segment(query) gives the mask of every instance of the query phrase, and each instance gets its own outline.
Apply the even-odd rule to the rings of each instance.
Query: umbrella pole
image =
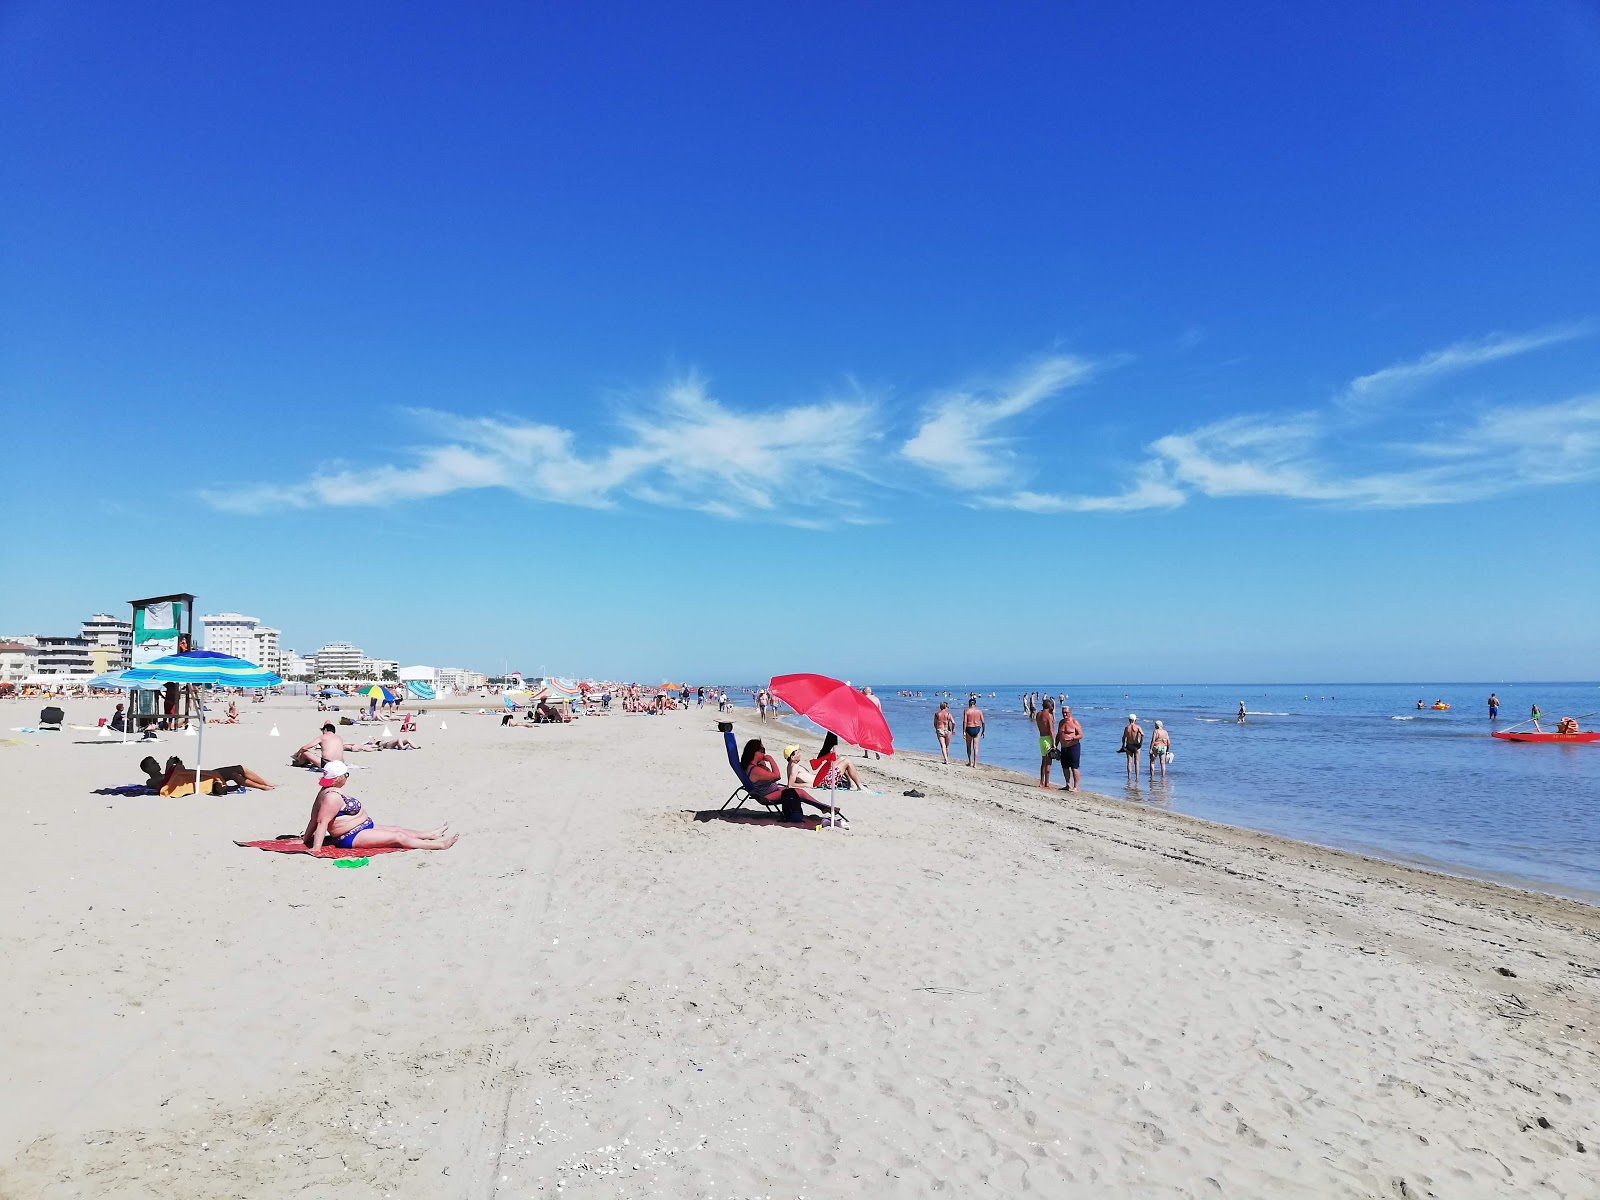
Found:
[[[195,685],[195,696],[198,713],[199,727],[197,739],[194,794],[197,800],[201,793],[200,787],[201,781],[201,767],[203,759],[203,738],[205,722],[203,701],[200,694],[199,685]]]

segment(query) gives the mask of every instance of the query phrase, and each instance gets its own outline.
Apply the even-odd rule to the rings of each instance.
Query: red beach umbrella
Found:
[[[791,674],[771,678],[769,691],[796,711],[848,743],[884,754],[893,754],[892,736],[880,709],[872,700],[846,682],[816,674]]]

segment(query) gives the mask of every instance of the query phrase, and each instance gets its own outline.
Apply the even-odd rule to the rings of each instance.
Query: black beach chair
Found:
[[[49,706],[42,709],[39,720],[40,728],[52,726],[59,732],[64,719],[64,712],[60,707]]]

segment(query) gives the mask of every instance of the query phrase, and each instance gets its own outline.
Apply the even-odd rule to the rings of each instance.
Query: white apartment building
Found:
[[[81,636],[92,645],[113,648],[114,652],[108,656],[106,670],[111,671],[124,670],[130,666],[133,637],[131,621],[119,619],[103,613],[98,613],[83,622]]]
[[[291,678],[315,677],[317,664],[314,656],[305,656],[292,649],[281,652],[279,667],[273,669],[279,674]]]
[[[370,678],[375,681],[383,679],[396,677],[399,665],[397,660],[382,660],[363,656],[360,674],[363,678]]]
[[[240,655],[266,670],[281,674],[282,655],[279,648],[279,641],[281,630],[259,624],[252,632],[252,638],[255,644],[255,653],[251,655]]]
[[[257,659],[259,648],[255,633],[260,624],[259,618],[234,612],[200,616],[200,620],[204,628],[204,646],[206,650],[222,653],[261,665]]]
[[[91,643],[85,638],[74,636],[41,636],[36,637],[38,645],[37,672],[42,675],[78,675],[89,676],[96,673],[93,658],[90,652]]]
[[[29,645],[10,640],[0,640],[0,681],[19,685],[28,677],[39,673],[37,664],[40,651],[38,645]]]
[[[347,642],[335,642],[326,645],[315,653],[316,673],[321,678],[341,679],[356,678],[362,676],[362,667],[365,657],[360,649]]]

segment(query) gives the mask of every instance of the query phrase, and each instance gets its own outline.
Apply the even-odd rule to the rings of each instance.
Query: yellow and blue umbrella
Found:
[[[384,702],[393,702],[396,698],[396,694],[381,685],[373,685],[367,689],[361,690],[357,694],[380,700]]]

